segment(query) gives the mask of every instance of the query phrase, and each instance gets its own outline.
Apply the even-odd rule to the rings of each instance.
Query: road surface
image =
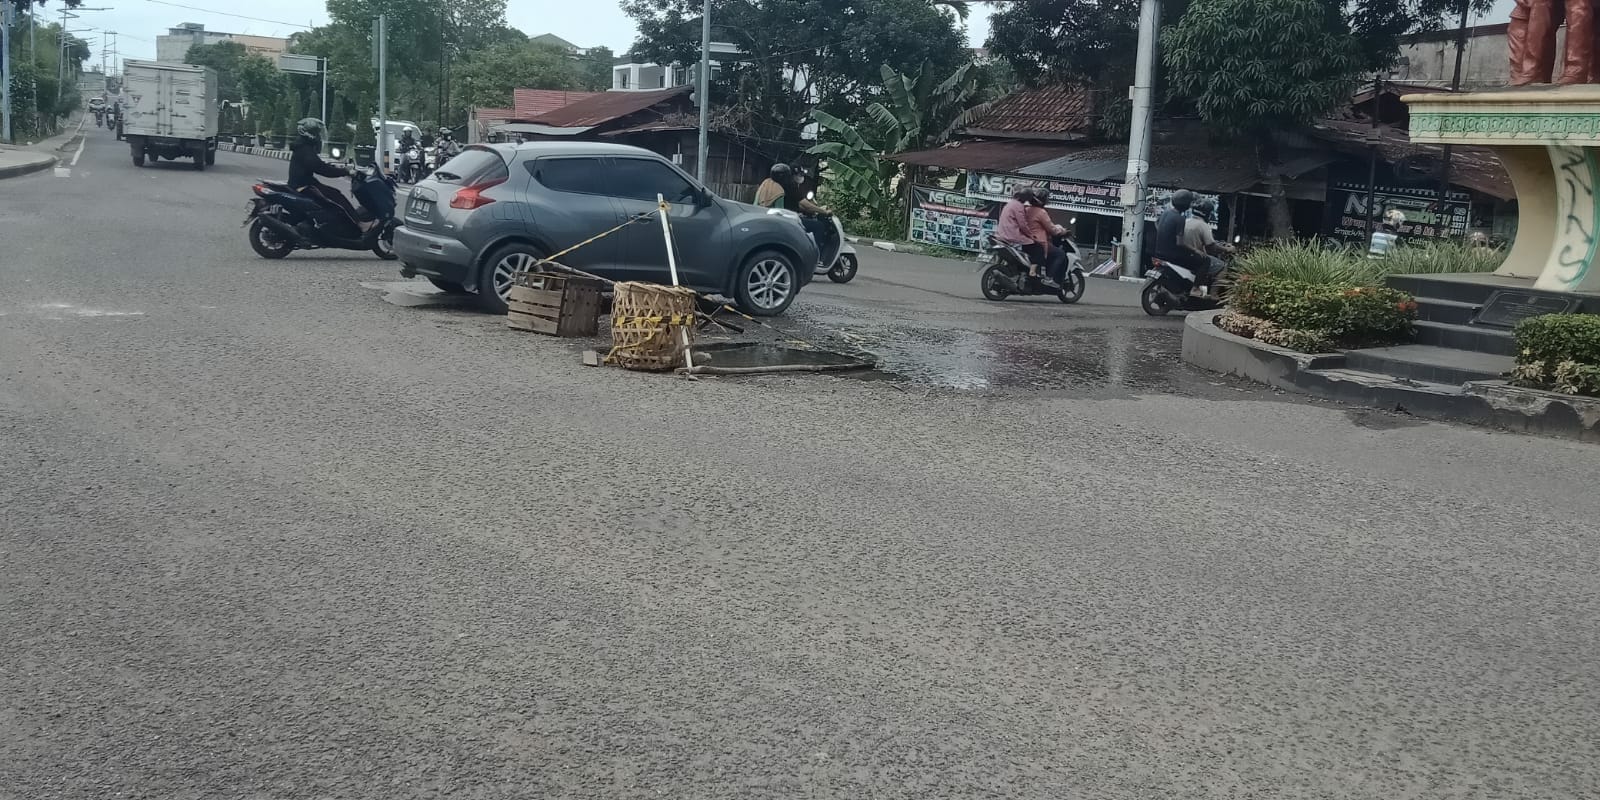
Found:
[[[576,344],[508,330],[499,320],[445,304],[395,304],[396,267],[359,254],[298,254],[275,264],[254,257],[239,226],[252,179],[282,174],[283,163],[225,154],[204,174],[180,164],[135,169],[109,134],[94,130],[78,165],[0,184],[0,712],[0,798],[1183,798],[1579,798],[1600,796],[1599,498],[1595,448],[1303,402],[1177,366],[1177,321],[1146,319],[1098,280],[1081,308],[1043,302],[983,303],[964,265],[867,253],[857,283],[809,287],[786,325],[858,335],[883,350],[895,376],[685,380],[580,366]]]

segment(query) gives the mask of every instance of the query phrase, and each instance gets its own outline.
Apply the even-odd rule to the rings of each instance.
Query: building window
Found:
[[[625,70],[618,73],[618,88],[626,90],[630,88],[629,84],[630,72]]]

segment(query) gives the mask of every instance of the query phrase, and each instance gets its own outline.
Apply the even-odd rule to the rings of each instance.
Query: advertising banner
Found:
[[[997,223],[991,216],[991,202],[959,193],[930,187],[914,186],[909,233],[909,241],[968,251],[980,251],[987,237],[995,230]]]
[[[1399,209],[1407,218],[1400,232],[1403,237],[1432,239],[1465,238],[1470,222],[1470,195],[1460,192],[1450,192],[1442,209],[1438,203],[1438,191],[1431,189],[1414,189],[1377,186],[1375,193],[1375,219],[1381,221],[1383,214],[1391,209]],[[1329,185],[1327,201],[1334,214],[1328,236],[1356,245],[1367,240],[1367,186],[1355,183],[1334,183]]]
[[[1088,183],[1037,177],[974,172],[969,174],[968,196],[1002,203],[1008,201],[1017,188],[1045,188],[1051,192],[1050,208],[1065,211],[1120,217],[1122,213],[1120,197],[1122,183]],[[1174,189],[1151,187],[1146,202],[1146,218],[1153,222]],[[1196,192],[1196,198],[1209,198],[1222,204],[1216,195]]]

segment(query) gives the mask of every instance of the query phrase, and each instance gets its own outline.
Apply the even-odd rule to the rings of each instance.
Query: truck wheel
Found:
[[[216,150],[208,150],[205,157],[205,164],[208,166],[214,166],[216,162]]]
[[[193,154],[194,163],[192,168],[196,171],[204,171],[206,165],[205,150],[200,150]]]
[[[144,151],[136,148],[133,152],[132,157],[133,164],[137,167],[144,167],[146,158]]]

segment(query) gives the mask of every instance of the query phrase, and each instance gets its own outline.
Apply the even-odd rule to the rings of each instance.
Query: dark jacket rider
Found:
[[[344,211],[352,222],[365,229],[370,226],[362,223],[356,210],[343,193],[316,180],[315,176],[334,177],[349,177],[353,169],[323,160],[320,155],[324,128],[322,121],[314,118],[305,118],[298,123],[296,142],[292,145],[288,180],[290,187],[305,194],[313,194],[322,198]]]

